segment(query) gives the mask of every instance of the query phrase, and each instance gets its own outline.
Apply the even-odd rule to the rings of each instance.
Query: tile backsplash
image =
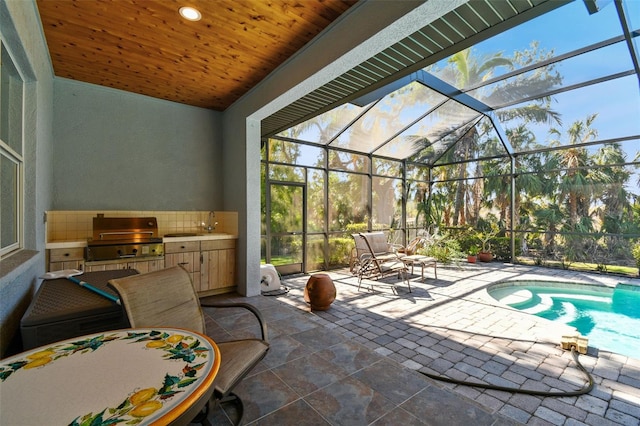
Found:
[[[103,214],[107,217],[156,217],[158,222],[158,231],[160,236],[171,233],[191,232],[196,233],[202,233],[206,232],[202,227],[208,224],[209,216],[209,211],[101,211],[48,211],[46,226],[47,242],[85,240],[92,237],[92,229],[93,219],[98,214]],[[219,222],[214,232],[237,235],[238,225],[238,212],[216,211],[214,222]]]

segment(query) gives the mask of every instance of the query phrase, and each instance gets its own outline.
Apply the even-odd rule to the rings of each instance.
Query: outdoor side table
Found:
[[[404,262],[406,266],[411,266],[411,274],[413,274],[414,269],[414,265],[421,265],[421,280],[424,281],[424,271],[425,267],[433,266],[435,279],[437,279],[437,262],[436,258],[428,256],[419,255],[401,256],[400,260]]]

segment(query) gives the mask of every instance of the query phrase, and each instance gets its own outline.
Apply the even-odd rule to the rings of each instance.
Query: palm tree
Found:
[[[621,233],[623,227],[626,220],[624,213],[630,206],[629,199],[629,195],[625,188],[625,184],[629,179],[631,174],[625,167],[620,165],[626,163],[626,156],[619,143],[611,143],[603,146],[596,152],[593,161],[597,167],[593,173],[597,175],[602,189],[598,191],[598,198],[603,202],[603,209],[600,210],[600,218],[602,222],[602,227],[605,232],[617,234]]]
[[[593,140],[597,137],[597,130],[590,127],[598,114],[591,114],[583,121],[579,120],[573,123],[567,131],[568,143],[564,145],[560,140],[561,132],[555,128],[550,129],[550,133],[558,138],[551,141],[550,146],[557,146],[567,145],[568,148],[556,151],[552,155],[563,170],[561,174],[559,187],[560,193],[560,201],[566,204],[567,208],[570,229],[574,229],[579,222],[578,214],[587,215],[591,198],[594,188],[593,181],[588,174],[589,159],[588,150],[582,145]]]
[[[553,70],[553,65],[547,67],[541,72],[508,81],[501,84],[484,87],[480,84],[492,78],[500,68],[514,69],[516,65],[539,61],[552,56],[554,52],[546,52],[539,48],[538,43],[533,43],[530,49],[520,52],[516,52],[512,58],[507,58],[500,52],[481,57],[474,56],[471,47],[459,52],[451,57],[446,68],[435,73],[446,81],[454,83],[463,92],[467,87],[480,87],[472,94],[480,100],[489,102],[496,97],[506,102],[505,96],[511,96],[515,99],[538,93],[542,90],[549,89],[561,82],[561,76]],[[478,141],[480,137],[481,131],[474,125],[455,145],[456,161],[460,161],[458,167],[454,203],[453,225],[464,225],[466,221],[465,209],[467,194],[476,194],[480,185],[477,179],[474,183],[475,188],[468,190],[466,162],[477,159],[479,155]],[[499,117],[504,123],[515,118],[525,122],[560,122],[558,114],[550,108],[550,99],[544,98],[525,106],[518,105],[499,112]],[[477,177],[485,174],[481,164],[476,164]],[[498,204],[504,204],[507,200],[501,199]],[[486,196],[488,191],[494,188],[484,188]],[[496,194],[505,194],[503,190]]]
[[[471,48],[467,48],[455,54],[449,58],[449,63],[453,65],[446,70],[453,75],[456,87],[462,90],[470,86],[492,77],[499,67],[514,68],[511,60],[505,57],[499,52],[487,57],[477,58],[473,56]],[[457,179],[455,194],[454,211],[452,226],[466,225],[465,211],[467,188],[467,161],[475,159],[478,151],[478,130],[474,125],[455,145],[455,156],[457,161],[461,161],[458,166]],[[481,173],[481,169],[476,170]]]
[[[546,253],[552,255],[555,253],[555,239],[559,226],[563,221],[564,215],[559,206],[554,203],[550,203],[534,212],[535,222],[540,231],[544,233],[545,237],[544,241],[544,245]]]

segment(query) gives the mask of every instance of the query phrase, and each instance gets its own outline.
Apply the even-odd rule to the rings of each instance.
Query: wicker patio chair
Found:
[[[209,424],[206,417],[212,404],[232,401],[237,404],[239,411],[238,425],[242,423],[243,407],[241,399],[232,392],[234,388],[265,356],[269,348],[267,337],[267,328],[260,312],[253,306],[243,303],[200,303],[191,281],[190,274],[180,267],[176,266],[157,271],[110,280],[109,285],[117,291],[132,327],[170,327],[183,328],[206,333],[204,316],[201,307],[230,308],[243,308],[249,310],[256,318],[260,326],[261,338],[250,338],[232,341],[216,342],[221,354],[221,364],[217,375],[213,383],[213,391],[206,410],[195,418],[194,422]]]

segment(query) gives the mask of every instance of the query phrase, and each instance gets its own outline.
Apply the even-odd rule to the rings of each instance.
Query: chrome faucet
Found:
[[[215,230],[215,228],[218,224],[217,220],[214,223],[215,216],[215,212],[210,210],[209,214],[208,223],[204,228],[206,231],[210,233]]]

